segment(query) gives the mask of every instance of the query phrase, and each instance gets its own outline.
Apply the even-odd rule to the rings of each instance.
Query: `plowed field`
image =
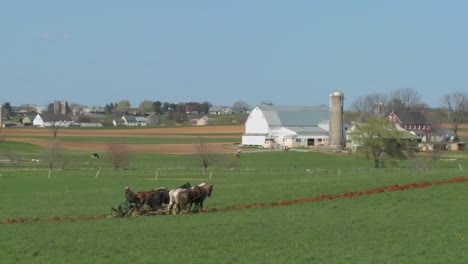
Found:
[[[234,137],[233,134],[239,134],[239,142],[241,142],[241,135],[244,131],[244,126],[204,126],[202,127],[159,128],[128,129],[60,129],[58,133],[58,137],[81,137],[85,138],[94,137],[109,137],[121,139],[130,138],[230,138]],[[5,128],[0,130],[0,137],[12,141],[26,142],[45,147],[49,146],[49,139],[34,138],[37,137],[52,137],[52,131],[48,128]],[[146,153],[175,154],[192,154],[196,152],[196,143],[192,144],[127,144],[127,148],[129,152]],[[108,147],[108,143],[93,142],[79,141],[81,142],[61,141],[61,148],[70,149],[92,151],[107,151]],[[231,153],[237,146],[229,143],[204,143],[213,153]]]

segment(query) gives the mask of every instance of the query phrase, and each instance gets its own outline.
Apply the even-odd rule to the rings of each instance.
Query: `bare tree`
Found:
[[[50,171],[51,170],[56,167],[63,165],[63,160],[61,154],[61,145],[60,141],[54,138],[54,139],[49,142],[49,147],[48,149],[49,151],[46,158],[49,166]]]
[[[403,89],[396,90],[391,93],[388,103],[389,110],[394,111],[401,111],[406,112],[420,110],[425,106],[421,101],[421,97],[419,93],[415,90],[411,88],[405,88]]]
[[[251,108],[246,102],[242,101],[238,101],[234,103],[232,107],[232,111],[237,114],[242,113],[248,112],[247,111]]]
[[[71,120],[71,119],[67,114],[51,113],[47,113],[49,114],[45,114],[41,115],[44,121],[45,122],[49,122],[52,133],[53,139],[56,140],[60,129],[65,126],[66,122],[72,121]]]
[[[459,124],[463,122],[466,118],[468,113],[468,95],[464,92],[453,92],[455,93],[445,94],[441,100],[442,107],[446,110],[447,114],[447,118],[448,122],[452,125],[452,129],[457,139],[458,135]]]
[[[109,153],[110,160],[114,169],[117,170],[123,167],[128,164],[128,161],[129,157],[127,145],[122,143],[109,143],[107,146]]]
[[[357,112],[359,115],[360,121],[364,121],[371,117],[381,117],[386,114],[386,108],[385,108],[387,100],[387,96],[377,93],[373,93],[363,97],[359,97],[352,102],[351,107],[352,111]]]
[[[55,140],[57,139],[58,132],[62,125],[62,123],[60,119],[57,114],[52,114],[51,119],[52,117],[51,124],[51,128],[54,141]]]
[[[213,164],[214,160],[213,154],[209,146],[200,138],[198,142],[196,144],[196,150],[195,157],[197,157],[199,162],[201,162],[202,167],[205,173],[206,173],[209,167],[209,166]]]

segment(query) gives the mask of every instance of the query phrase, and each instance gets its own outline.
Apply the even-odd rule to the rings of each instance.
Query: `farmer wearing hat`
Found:
[[[113,207],[111,209],[116,212],[119,216],[123,217],[124,216],[129,216],[130,212],[134,212],[129,210],[131,208],[138,208],[139,199],[138,198],[132,190],[127,186],[125,186],[125,193],[126,205],[120,204],[117,209]]]

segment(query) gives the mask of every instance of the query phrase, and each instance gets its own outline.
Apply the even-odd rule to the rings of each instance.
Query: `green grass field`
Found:
[[[111,213],[110,209],[124,200],[123,187],[129,185],[135,190],[148,190],[162,186],[173,188],[189,181],[192,185],[204,182],[214,183],[213,195],[205,201],[205,207],[212,209],[223,209],[245,204],[264,203],[374,188],[398,184],[451,179],[455,177],[468,177],[468,152],[444,152],[435,162],[431,154],[419,155],[411,160],[400,162],[398,168],[372,169],[372,162],[347,154],[328,154],[302,151],[243,153],[241,160],[229,155],[217,155],[207,173],[202,172],[198,158],[190,155],[160,155],[131,153],[129,170],[113,170],[105,155],[99,160],[90,160],[89,153],[61,150],[63,165],[50,171],[42,160],[48,150],[23,143],[0,141],[0,158],[10,157],[19,163],[0,163],[0,183],[2,187],[0,211],[0,220],[24,218],[24,223],[1,224],[0,249],[1,263],[254,263],[468,263],[468,183],[436,185],[424,188],[308,203],[301,203],[282,206],[228,210],[195,214],[150,216],[63,221],[47,221],[51,218],[103,216]],[[31,162],[33,158],[41,159],[40,163]]]

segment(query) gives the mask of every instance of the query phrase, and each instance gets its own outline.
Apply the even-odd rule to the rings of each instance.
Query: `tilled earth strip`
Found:
[[[283,206],[294,204],[309,202],[329,201],[336,199],[351,198],[366,195],[371,195],[386,192],[402,191],[419,188],[424,188],[432,186],[468,182],[468,177],[457,177],[448,180],[426,181],[401,185],[394,184],[384,187],[379,187],[371,189],[367,189],[358,191],[345,192],[340,194],[324,194],[308,198],[299,198],[291,200],[284,200],[268,203],[260,203],[242,204],[230,207],[218,208],[208,208],[203,210],[203,212],[210,212],[229,211],[253,208],[259,208]],[[19,223],[43,221],[72,221],[91,220],[95,220],[111,218],[113,215],[105,214],[107,215],[74,217],[62,217],[40,218],[36,217],[30,218],[3,219],[0,223],[5,224]],[[165,214],[157,214],[161,216]]]

